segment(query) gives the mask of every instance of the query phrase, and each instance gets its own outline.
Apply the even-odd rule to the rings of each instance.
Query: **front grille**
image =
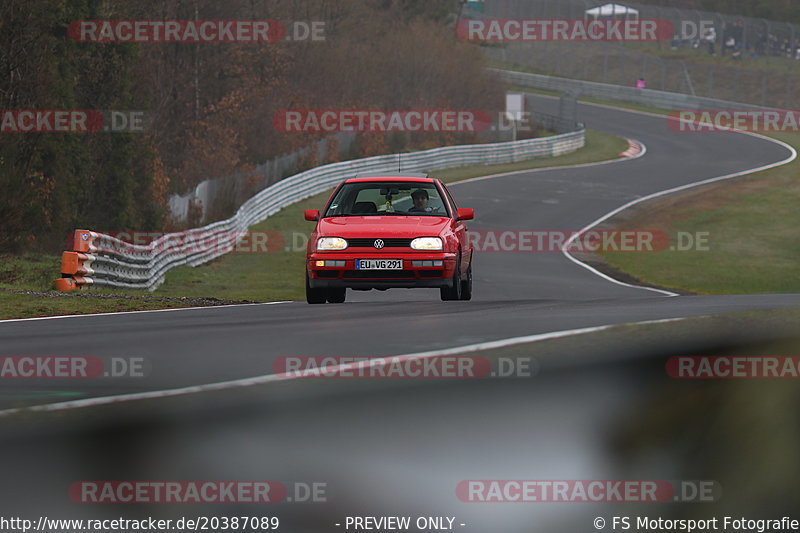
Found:
[[[415,278],[414,271],[406,270],[346,270],[343,277],[346,278],[378,279],[383,278],[390,278],[394,279],[399,278]]]
[[[316,273],[318,278],[337,278],[339,274],[339,270],[317,270]]]
[[[381,237],[377,237],[373,238],[361,238],[347,239],[349,247],[365,247],[374,248],[374,241]],[[384,242],[384,247],[410,247],[410,243],[412,239],[402,238],[381,238]]]
[[[443,276],[443,270],[419,270],[418,273],[420,278],[438,278]]]

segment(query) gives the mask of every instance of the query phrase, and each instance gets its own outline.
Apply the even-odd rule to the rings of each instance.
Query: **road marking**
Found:
[[[291,374],[286,373],[265,375],[180,388],[84,399],[37,405],[28,407],[0,410],[0,417],[29,412],[49,412],[105,405],[133,401],[173,397],[199,393],[247,387],[275,382],[290,381],[310,376],[317,377],[313,369],[302,372],[299,376],[295,371]],[[484,342],[437,350],[392,356],[396,360],[421,359],[501,348],[519,344],[530,343],[604,331],[617,326],[646,325],[687,320],[682,317],[626,323],[612,324],[529,335]],[[383,356],[367,363],[359,362],[325,366],[331,371],[336,373],[374,367],[380,364],[385,364],[385,359],[390,356]]]
[[[679,294],[669,291],[645,286],[626,283],[616,279],[601,272],[571,255],[568,250],[569,246],[584,233],[607,219],[632,206],[645,201],[695,187],[762,171],[788,164],[797,158],[797,151],[791,146],[781,141],[757,134],[736,130],[737,133],[752,135],[771,141],[783,146],[789,150],[791,155],[785,160],[755,168],[706,179],[650,194],[627,203],[602,216],[585,227],[568,239],[562,247],[561,251],[570,261],[611,282],[623,286],[646,290],[662,294],[668,297],[680,296]],[[644,114],[645,112],[632,111],[636,113]],[[646,113],[652,116],[660,116],[654,114]]]
[[[270,305],[289,303],[294,303],[291,301],[277,301],[275,302],[263,302],[240,304],[231,304],[212,306],[206,306],[145,310],[117,312],[95,313],[67,315],[50,316],[12,319],[6,319],[0,320],[0,324],[4,323],[15,322],[33,321],[85,317],[109,316],[140,313],[148,313],[165,312],[223,308],[251,306]]]
[[[657,192],[629,202],[599,218],[582,229],[567,240],[561,250],[564,255],[572,262],[613,283],[623,286],[645,290],[662,294],[668,297],[680,296],[679,294],[656,288],[626,283],[605,274],[572,256],[567,250],[570,244],[588,230],[618,213],[638,203],[698,186],[733,178],[766,170],[787,164],[795,160],[798,154],[794,147],[782,141],[758,133],[732,129],[736,133],[749,135],[781,145],[789,151],[791,155],[785,160],[738,172],[710,178]],[[584,101],[579,104],[615,110],[663,119],[667,117],[667,115],[623,108],[610,105],[593,103]],[[646,151],[646,145],[639,143],[642,147],[642,153],[628,159],[632,160],[643,156]],[[530,93],[543,98],[558,99],[558,97]]]

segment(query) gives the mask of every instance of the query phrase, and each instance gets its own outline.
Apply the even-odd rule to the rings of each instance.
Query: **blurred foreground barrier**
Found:
[[[287,206],[322,192],[357,173],[397,171],[399,156],[392,154],[330,164],[314,168],[289,177],[264,189],[245,202],[231,218],[186,231],[166,234],[146,245],[130,243],[113,236],[86,230],[75,230],[68,249],[62,255],[61,279],[54,280],[56,288],[62,292],[98,285],[130,289],[155,290],[163,281],[167,271],[181,265],[197,266],[232,251],[251,225],[258,223]],[[485,165],[511,163],[536,157],[555,156],[575,151],[585,145],[585,130],[582,124],[575,124],[572,132],[549,137],[510,142],[446,147],[401,155],[402,171],[406,172],[474,165]]]

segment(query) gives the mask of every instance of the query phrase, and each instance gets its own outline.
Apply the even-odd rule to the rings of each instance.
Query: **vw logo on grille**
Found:
[[[384,247],[385,245],[384,241],[381,239],[376,239],[373,244],[376,249],[380,249]]]

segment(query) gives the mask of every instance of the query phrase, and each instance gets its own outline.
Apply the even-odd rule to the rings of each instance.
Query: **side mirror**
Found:
[[[304,211],[304,216],[305,220],[310,221],[315,221],[319,220],[319,210],[313,209],[308,209]]]
[[[474,209],[470,208],[458,208],[457,211],[457,220],[470,220],[474,219]]]

